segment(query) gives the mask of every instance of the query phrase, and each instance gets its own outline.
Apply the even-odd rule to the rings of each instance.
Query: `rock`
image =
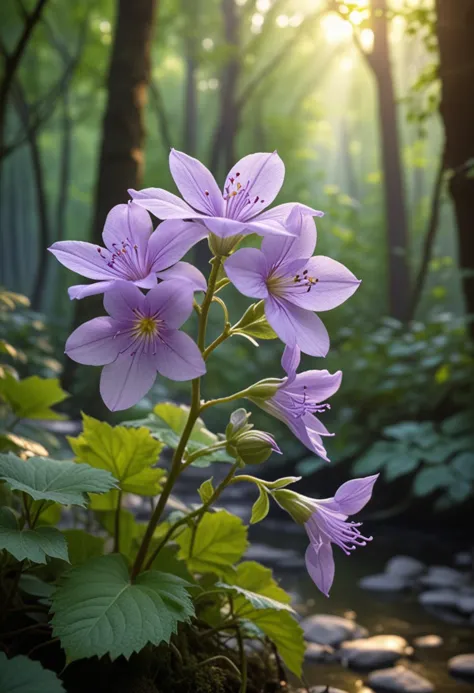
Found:
[[[314,686],[309,689],[309,693],[348,693],[346,692],[341,689],[333,687],[321,685],[317,685],[319,686]],[[306,693],[306,692],[303,688],[301,692],[302,693]]]
[[[414,639],[413,643],[415,647],[422,648],[434,648],[442,646],[444,641],[439,635],[433,634],[429,634],[431,635],[420,636]]]
[[[337,646],[343,641],[352,639],[358,637],[360,626],[354,621],[333,615],[318,614],[304,619],[300,624],[303,629],[305,637],[308,641],[322,645]]]
[[[448,661],[448,666],[450,673],[456,676],[464,677],[469,678],[474,678],[474,654],[462,654],[464,655],[459,655],[452,658]]]
[[[385,569],[386,573],[402,577],[411,578],[417,577],[426,571],[427,567],[424,563],[415,558],[409,556],[399,555],[400,556],[395,556],[388,561]]]
[[[363,589],[385,592],[398,592],[406,589],[411,585],[411,580],[405,577],[399,575],[386,573],[382,573],[364,577],[358,582],[359,586]]]
[[[335,657],[335,650],[331,647],[327,645],[323,645],[312,642],[306,644],[305,657],[307,661],[314,662],[319,662],[326,663],[334,661]]]
[[[378,635],[365,639],[360,639],[342,643],[340,652],[342,664],[355,668],[366,669],[376,669],[382,667],[392,665],[402,656],[412,651],[405,639],[396,635]]]
[[[434,686],[425,678],[401,665],[392,668],[379,670],[369,674],[368,679],[370,686],[377,690],[389,691],[395,693],[432,693]]]
[[[473,557],[471,552],[466,551],[460,552],[455,555],[454,562],[456,566],[463,567],[470,567],[472,564]]]
[[[421,593],[418,598],[420,603],[425,606],[446,607],[455,607],[459,597],[458,593],[450,589],[440,589],[438,590],[431,590]]]
[[[474,595],[468,594],[462,594],[457,597],[456,605],[459,610],[465,613],[470,614],[474,614]]]
[[[428,570],[427,574],[422,576],[419,581],[426,586],[436,588],[456,588],[467,583],[468,577],[467,575],[453,568],[446,566],[431,566]]]

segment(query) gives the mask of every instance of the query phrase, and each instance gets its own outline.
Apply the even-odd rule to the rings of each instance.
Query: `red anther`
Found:
[[[236,172],[235,176],[236,174],[236,177],[240,176],[240,173],[238,172]]]
[[[205,195],[208,196],[209,196],[209,191],[205,190]]]

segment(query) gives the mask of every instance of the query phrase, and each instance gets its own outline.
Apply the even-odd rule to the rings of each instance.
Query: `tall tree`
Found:
[[[462,283],[467,312],[474,317],[474,241],[473,218],[474,180],[470,175],[471,161],[474,156],[474,101],[472,94],[474,79],[474,0],[437,0],[437,30],[440,58],[440,67],[439,71],[442,87],[442,96],[440,108],[445,130],[445,167],[453,171],[448,184],[454,205],[457,223],[459,250],[459,262],[462,273]],[[474,339],[474,320],[470,324],[471,335]]]
[[[197,81],[198,22],[199,18],[199,4],[198,0],[194,0],[188,4],[184,0],[183,5],[183,10],[186,14],[185,47],[184,46],[186,70],[185,85],[183,148],[188,155],[196,156],[198,124]]]

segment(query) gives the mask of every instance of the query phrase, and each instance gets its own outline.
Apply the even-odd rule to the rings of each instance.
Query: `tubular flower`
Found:
[[[269,237],[263,239],[261,249],[246,248],[236,251],[225,263],[225,270],[230,280],[243,295],[264,300],[265,314],[269,323],[282,341],[289,346],[298,346],[304,353],[314,356],[325,356],[329,348],[329,337],[326,329],[319,317],[313,311],[321,312],[337,307],[349,298],[361,283],[343,264],[324,256],[312,256],[316,243],[316,230],[312,217],[302,214],[296,207],[287,220],[287,226],[293,235],[286,238]]]
[[[73,286],[69,288],[70,299],[78,299],[108,291],[117,280],[127,281],[145,289],[151,289],[157,285],[157,277],[164,280],[178,277],[183,281],[189,281],[195,290],[206,290],[206,282],[202,274],[189,263],[178,262],[195,243],[206,236],[205,229],[195,228],[178,220],[163,223],[154,231],[149,214],[140,206],[131,203],[116,205],[108,214],[102,235],[105,247],[100,247],[90,243],[79,241],[63,241],[55,243],[48,249],[65,266],[83,276],[98,281],[94,284]]]
[[[310,542],[305,555],[306,566],[309,574],[322,593],[328,596],[334,579],[335,567],[331,543],[337,545],[348,555],[359,546],[364,546],[373,538],[363,536],[359,529],[361,523],[347,521],[349,516],[359,512],[368,502],[372,495],[373,487],[379,475],[350,480],[339,487],[334,497],[318,500],[307,497],[287,489],[274,491],[272,495],[280,506],[290,514],[297,523],[304,524]]]
[[[131,189],[129,193],[135,202],[161,219],[183,219],[199,222],[198,226],[222,238],[254,233],[261,235],[287,235],[291,233],[285,227],[284,222],[292,210],[297,206],[302,213],[322,217],[322,213],[307,206],[291,203],[280,205],[266,212],[262,212],[276,197],[282,185],[285,172],[284,165],[277,153],[255,153],[242,158],[231,170],[227,176],[222,193],[210,171],[196,159],[172,148],[169,159],[170,170],[177,187],[184,199],[159,188],[149,188],[139,191]]]
[[[191,338],[179,329],[189,317],[193,308],[193,291],[190,284],[171,280],[156,286],[145,295],[132,283],[118,282],[104,295],[104,306],[109,316],[96,318],[78,327],[67,340],[65,351],[70,358],[84,365],[103,365],[100,383],[100,392],[105,403],[112,411],[126,409],[137,403],[152,387],[157,373],[176,381],[190,380],[204,374],[206,370],[200,350]]]
[[[296,370],[299,364],[300,352],[298,348],[291,349],[286,347],[282,360],[282,365],[287,372],[288,376],[280,381],[278,387],[268,388],[274,392],[269,396],[258,396],[260,391],[265,392],[265,380],[257,384],[248,398],[264,410],[287,425],[295,436],[310,450],[325,460],[329,461],[321,436],[332,436],[315,414],[324,412],[330,405],[323,402],[339,390],[342,378],[342,371],[331,374],[326,370],[311,370],[296,375]]]

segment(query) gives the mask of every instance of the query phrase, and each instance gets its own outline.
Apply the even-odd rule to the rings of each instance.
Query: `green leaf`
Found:
[[[444,434],[454,436],[460,434],[470,432],[472,431],[472,423],[473,419],[472,412],[461,412],[444,420],[441,424],[441,429]]]
[[[198,490],[199,495],[203,504],[207,503],[212,497],[214,492],[213,481],[213,477],[210,478],[202,483]]]
[[[112,473],[119,483],[120,487],[123,491],[143,495],[156,495],[160,490],[165,471],[159,468],[153,468],[163,447],[161,443],[152,437],[149,430],[145,428],[134,429],[121,426],[112,427],[108,423],[99,421],[83,414],[83,432],[76,438],[67,438],[78,462],[85,462],[95,468],[106,470]]]
[[[11,454],[0,454],[0,480],[6,481],[12,489],[24,492],[36,500],[49,500],[65,505],[78,505],[84,507],[86,503],[85,493],[104,493],[115,485],[115,480],[109,472],[99,469],[95,469],[86,464],[76,464],[70,461],[39,457],[33,457],[25,461]]]
[[[291,614],[285,611],[263,610],[253,610],[250,614],[246,614],[246,618],[252,623],[275,644],[279,654],[287,668],[298,677],[301,676],[303,660],[306,647],[305,644],[303,630]]]
[[[61,682],[57,677],[55,673],[42,667],[40,663],[29,659],[25,656],[21,655],[8,659],[4,653],[0,651],[0,693],[63,693],[65,690]]]
[[[162,642],[169,642],[171,635],[176,632],[178,622],[186,622],[195,612],[186,588],[187,583],[176,575],[154,571],[142,573],[131,583],[126,562],[122,556],[115,554],[92,559],[74,568],[65,575],[53,596],[52,610],[54,614],[52,621],[54,635],[59,638],[70,660],[109,654],[112,660],[122,655],[128,659],[134,652],[139,652],[149,643],[156,645]]]
[[[206,513],[198,525],[193,542],[194,529],[188,527],[175,539],[180,547],[179,558],[186,560],[189,572],[208,573],[214,573],[219,576],[227,576],[233,564],[240,560],[247,548],[247,530],[241,519],[225,510],[221,510],[215,513]]]
[[[138,536],[142,525],[137,522],[132,512],[123,508],[121,509],[119,539],[120,550],[125,556],[130,556],[133,550],[135,540]],[[113,511],[102,512],[98,513],[98,520],[111,537],[115,535],[115,527],[116,513],[114,509]]]
[[[451,464],[451,468],[455,470],[458,474],[466,480],[470,481],[474,481],[474,452],[470,451],[465,451],[455,457]]]
[[[20,589],[26,594],[44,599],[49,599],[55,591],[54,585],[48,583],[31,574],[26,573],[22,573],[20,577],[19,584]]]
[[[353,470],[354,474],[362,476],[380,471],[388,461],[395,457],[400,451],[400,447],[398,443],[386,441],[377,441],[367,452],[358,459],[354,465]]]
[[[21,380],[17,380],[7,372],[4,378],[0,379],[0,397],[4,399],[12,409],[16,417],[34,419],[60,419],[65,418],[51,409],[52,406],[61,402],[69,396],[61,387],[58,379],[44,379],[37,376],[32,376]]]
[[[276,339],[277,335],[268,323],[265,316],[264,305],[264,301],[259,302],[251,305],[244,314],[240,320],[233,328],[231,333],[246,335],[259,339],[267,340]]]
[[[383,429],[383,433],[387,436],[396,440],[428,448],[435,444],[439,436],[435,433],[432,422],[426,422],[404,421]]]
[[[263,520],[267,516],[270,507],[268,495],[264,488],[265,487],[259,487],[259,495],[257,499],[253,505],[251,515],[250,524],[255,524]]]
[[[69,560],[72,565],[76,565],[85,562],[89,559],[94,557],[101,556],[104,552],[104,539],[98,536],[92,535],[82,530],[76,529],[63,530],[63,535],[67,542],[69,554]]]
[[[227,590],[231,590],[237,593],[234,603],[234,610],[237,615],[244,613],[247,618],[249,611],[248,607],[250,604],[252,610],[269,609],[294,612],[290,605],[291,598],[276,582],[273,578],[271,570],[253,561],[247,561],[238,565],[235,573],[229,583],[220,582],[216,583],[216,587],[221,587]]]
[[[451,485],[448,489],[448,494],[450,499],[457,503],[461,503],[468,499],[473,491],[473,487],[471,483],[465,479],[456,479]]]
[[[58,529],[50,527],[40,527],[36,529],[26,529],[20,530],[15,516],[9,508],[0,508],[0,550],[7,550],[16,560],[21,561],[27,559],[35,563],[46,563],[46,557],[57,558],[68,562],[68,553],[66,540]]]
[[[425,496],[437,490],[451,485],[453,479],[453,475],[450,469],[444,466],[424,467],[417,475],[414,480],[413,491],[416,496]]]
[[[385,479],[388,481],[392,481],[413,471],[416,469],[420,461],[419,455],[414,452],[407,451],[398,458],[385,465],[384,470]]]

